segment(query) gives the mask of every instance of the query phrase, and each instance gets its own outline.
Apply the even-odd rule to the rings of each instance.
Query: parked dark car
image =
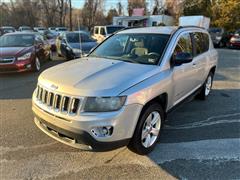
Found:
[[[91,49],[97,45],[97,44],[96,40],[92,39],[87,33],[80,32],[82,33],[76,32],[67,32],[60,37],[60,49],[61,55],[65,57],[68,60],[75,59],[80,57],[86,54],[88,54]]]
[[[50,59],[50,46],[45,42],[44,41],[42,36],[36,33],[18,32],[16,33],[9,33],[4,35],[0,37],[0,73],[8,72],[12,72],[33,71],[39,71],[43,62]]]
[[[229,43],[228,47],[231,48],[240,48],[240,29],[238,29],[231,38],[229,42]]]
[[[1,27],[0,28],[0,36],[1,36],[7,33],[11,33],[16,31],[14,27],[10,26],[3,26]]]
[[[209,28],[209,32],[211,36],[212,41],[215,47],[226,47],[228,42],[229,42],[230,38],[229,33],[227,33],[223,28],[219,28],[213,27],[215,28]]]

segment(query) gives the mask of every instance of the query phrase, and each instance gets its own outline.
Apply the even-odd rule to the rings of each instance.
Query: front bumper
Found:
[[[4,73],[19,72],[30,71],[32,69],[32,65],[30,61],[23,61],[21,62],[15,62],[11,64],[0,64],[0,73]]]
[[[92,113],[82,114],[77,117],[79,118],[72,118],[66,119],[52,114],[41,108],[37,105],[33,103],[32,109],[35,116],[34,120],[37,126],[45,133],[56,140],[73,147],[88,150],[92,149],[97,150],[108,150],[127,145],[133,134],[141,111],[142,109],[142,105],[135,104],[124,106],[121,110],[117,112],[105,113]],[[96,136],[92,131],[93,128],[98,127],[102,127],[104,126],[113,126],[113,131],[111,136],[101,137]]]
[[[234,48],[235,47],[240,48],[240,42],[231,42],[230,41],[229,46]]]

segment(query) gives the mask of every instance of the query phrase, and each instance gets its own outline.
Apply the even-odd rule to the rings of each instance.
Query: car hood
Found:
[[[150,65],[136,64],[114,60],[108,60],[101,58],[83,58],[58,65],[47,70],[42,73],[39,78],[39,83],[44,86],[50,87],[53,85],[58,87],[57,91],[72,95],[87,96],[116,96],[123,92],[127,89],[144,80],[152,76],[158,72],[160,66]]]
[[[80,46],[80,43],[69,43],[70,47],[76,49],[80,49],[81,48],[84,52],[88,52],[94,47],[97,45],[97,42],[84,42],[83,44],[82,42]]]
[[[15,56],[19,56],[30,50],[32,47],[0,47],[0,57],[12,56],[17,57]]]

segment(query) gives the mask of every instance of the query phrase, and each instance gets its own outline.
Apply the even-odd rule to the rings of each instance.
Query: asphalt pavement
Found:
[[[134,153],[125,147],[111,151],[101,152],[82,151],[65,145],[55,141],[43,133],[35,126],[31,109],[31,99],[32,93],[36,85],[39,73],[27,73],[0,75],[0,179],[110,179],[240,179],[240,50],[219,49],[219,64],[214,81],[213,90],[207,101],[194,100],[186,103],[169,115],[162,131],[160,140],[153,152],[147,156],[141,156]],[[47,63],[42,67],[44,69],[63,62],[60,60]]]

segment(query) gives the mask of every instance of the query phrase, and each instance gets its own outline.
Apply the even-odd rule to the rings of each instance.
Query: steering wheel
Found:
[[[161,55],[155,52],[151,52],[146,55],[151,56],[161,57],[159,56]]]

